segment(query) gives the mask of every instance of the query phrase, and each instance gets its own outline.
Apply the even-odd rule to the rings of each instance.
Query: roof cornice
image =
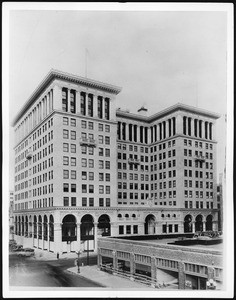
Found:
[[[161,111],[153,115],[149,116],[145,116],[128,112],[127,111],[117,110],[116,112],[116,116],[118,117],[135,120],[144,122],[149,123],[151,123],[166,116],[177,111],[183,111],[196,114],[214,119],[217,119],[221,117],[221,115],[213,112],[208,111],[204,109],[199,108],[180,103],[178,103]]]
[[[51,69],[51,70],[47,75],[41,82],[37,87],[16,116],[13,120],[12,122],[12,126],[14,126],[21,117],[40,95],[49,85],[53,80],[57,79],[62,80],[73,83],[79,84],[86,87],[98,89],[102,91],[108,92],[116,95],[120,93],[122,89],[121,87],[116,86],[98,81],[97,81],[83,77],[60,71],[59,70]]]

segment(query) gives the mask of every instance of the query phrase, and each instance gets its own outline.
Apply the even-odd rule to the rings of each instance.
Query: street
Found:
[[[35,258],[25,257],[19,257],[15,254],[9,255],[9,282],[10,286],[18,286],[41,287],[102,287],[96,283],[77,275],[67,272],[67,269],[74,266],[74,259],[45,260],[36,260]],[[96,263],[96,256],[90,257],[89,261],[91,265]],[[86,258],[82,258],[81,260],[86,266]]]

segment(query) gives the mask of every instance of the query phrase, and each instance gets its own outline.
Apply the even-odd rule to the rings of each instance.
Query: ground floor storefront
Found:
[[[99,237],[110,236],[142,235],[165,234],[171,234],[194,233],[198,231],[217,230],[217,213],[207,210],[203,211],[167,210],[161,210],[147,208],[137,209],[133,209],[129,208],[125,209],[111,208],[105,210],[101,208],[93,208],[89,209],[57,207],[53,209],[38,209],[14,213],[14,238],[18,244],[21,244],[25,247],[33,247],[57,253],[64,253],[82,251],[97,251],[97,241]]]

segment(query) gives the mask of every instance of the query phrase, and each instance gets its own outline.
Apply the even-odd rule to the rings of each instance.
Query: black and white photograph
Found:
[[[64,297],[77,298],[95,297],[106,298],[163,298],[234,298],[234,268],[233,145],[234,124],[233,112],[233,5],[229,3],[143,3],[4,2],[3,6],[2,73],[2,124],[3,128],[2,209],[3,297],[8,298]]]

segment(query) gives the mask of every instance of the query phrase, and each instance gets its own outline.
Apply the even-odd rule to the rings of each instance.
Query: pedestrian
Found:
[[[80,273],[80,270],[79,259],[77,259],[77,263],[78,271],[76,272]]]

